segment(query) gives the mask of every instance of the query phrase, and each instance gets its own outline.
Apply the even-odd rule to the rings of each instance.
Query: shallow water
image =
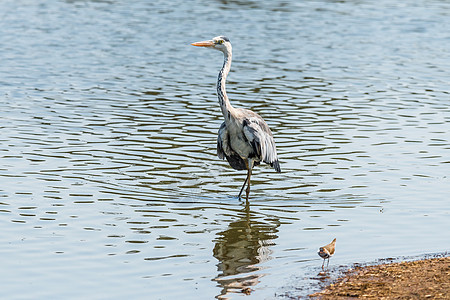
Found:
[[[0,287],[5,298],[101,298],[204,299],[262,299],[283,298],[286,286],[292,286],[289,296],[302,296],[319,271],[322,261],[316,254],[318,247],[337,237],[336,255],[329,261],[332,266],[374,261],[379,258],[442,252],[450,249],[449,225],[450,111],[449,77],[450,63],[450,3],[443,1],[376,1],[274,1],[156,2],[74,1],[1,1],[0,6],[0,35],[2,42],[0,72],[0,143],[0,222],[2,227],[0,261],[4,275]],[[255,169],[249,207],[236,197],[246,173],[234,171],[216,156],[216,137],[222,118],[215,94],[215,80],[222,63],[221,53],[189,46],[193,42],[210,38],[225,33],[233,43],[234,59],[228,83],[228,93],[234,106],[249,108],[263,116],[274,133],[283,172],[279,174],[264,165]],[[240,292],[245,286],[252,289],[250,297]]]

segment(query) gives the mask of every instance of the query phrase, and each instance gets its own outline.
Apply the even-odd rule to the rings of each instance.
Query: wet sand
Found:
[[[442,257],[440,258],[426,259],[414,261],[385,264],[373,266],[358,267],[348,270],[345,276],[340,278],[335,283],[331,284],[322,291],[309,295],[313,299],[346,299],[353,298],[376,299],[450,299],[450,257]]]

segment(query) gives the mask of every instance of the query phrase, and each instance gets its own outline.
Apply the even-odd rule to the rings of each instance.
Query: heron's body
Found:
[[[265,150],[269,147],[274,147],[273,137],[269,128],[262,118],[257,114],[249,110],[241,109],[235,110],[235,116],[228,121],[224,121],[221,126],[219,132],[217,147],[219,158],[226,158],[232,167],[237,170],[248,170],[245,164],[248,159],[252,160],[253,164],[257,165],[262,161],[267,163],[279,170],[279,164],[276,158],[276,152]]]
[[[217,153],[220,159],[226,158],[232,168],[239,170],[248,170],[247,178],[239,194],[239,198],[247,181],[247,201],[250,189],[250,178],[253,167],[262,161],[273,167],[277,172],[281,172],[277,154],[274,139],[271,131],[263,118],[256,113],[250,110],[239,108],[234,108],[231,104],[227,96],[225,85],[227,76],[230,70],[232,57],[232,51],[231,44],[227,37],[219,36],[210,41],[194,43],[191,45],[198,46],[208,47],[224,52],[224,63],[222,68],[219,73],[217,85],[217,92],[220,105],[224,120],[219,130],[217,142]]]

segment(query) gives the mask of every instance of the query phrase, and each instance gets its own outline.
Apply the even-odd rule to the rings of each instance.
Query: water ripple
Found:
[[[114,1],[64,1],[18,5],[13,0],[0,3],[0,34],[3,40],[0,91],[2,105],[0,131],[0,221],[5,229],[2,266],[10,275],[2,285],[5,296],[18,295],[22,288],[17,282],[33,283],[35,297],[74,295],[82,297],[98,293],[107,296],[140,298],[151,293],[161,298],[196,298],[199,288],[210,298],[239,298],[243,288],[249,287],[257,298],[268,298],[289,274],[305,274],[319,265],[315,247],[337,234],[339,243],[339,263],[376,259],[381,256],[414,254],[446,248],[441,238],[433,235],[436,227],[448,227],[448,211],[443,209],[448,197],[450,98],[448,87],[448,16],[450,9],[446,3],[357,3],[316,1],[263,3],[236,1],[187,4],[137,1],[125,4]],[[227,87],[233,105],[252,109],[264,117],[273,131],[283,172],[278,174],[264,165],[254,170],[250,207],[236,197],[246,173],[233,170],[216,156],[216,137],[222,118],[215,94],[215,79],[221,64],[220,54],[193,48],[188,43],[225,31],[233,40],[234,60]],[[224,29],[216,16],[224,16],[228,25]],[[411,253],[402,252],[407,240]],[[96,288],[84,283],[97,282]]]

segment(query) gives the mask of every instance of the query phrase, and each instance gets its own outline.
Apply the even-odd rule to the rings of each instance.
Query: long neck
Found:
[[[229,120],[229,116],[233,111],[234,109],[230,103],[226,91],[226,79],[231,67],[232,55],[231,48],[226,52],[224,52],[224,63],[222,68],[219,73],[218,78],[217,87],[217,91],[219,102],[223,116],[224,116],[225,120]]]

